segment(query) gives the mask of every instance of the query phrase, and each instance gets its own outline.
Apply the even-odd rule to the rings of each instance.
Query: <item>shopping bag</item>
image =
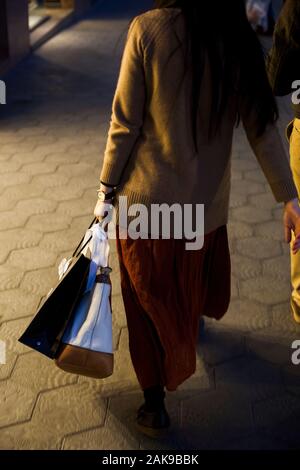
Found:
[[[88,252],[82,253],[85,246],[82,239],[71,257],[68,261],[64,259],[59,266],[59,278],[56,284],[48,293],[45,299],[38,309],[33,319],[18,341],[31,348],[52,359],[55,357],[63,334],[68,321],[86,286],[91,260],[88,255]],[[94,224],[96,218],[94,218],[92,224]]]
[[[65,371],[95,378],[104,378],[110,376],[113,372],[114,359],[113,354],[112,320],[111,301],[111,288],[110,275],[111,269],[108,265],[109,257],[109,244],[106,232],[100,222],[87,231],[86,238],[91,237],[88,247],[91,253],[91,263],[86,288],[69,321],[61,341],[61,345],[55,360],[56,365]]]
[[[269,26],[268,14],[270,6],[271,0],[247,0],[246,5],[248,18],[249,18],[252,25],[255,29],[260,27],[264,33],[268,30]]]

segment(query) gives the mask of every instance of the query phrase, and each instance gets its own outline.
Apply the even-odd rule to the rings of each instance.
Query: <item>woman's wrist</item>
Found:
[[[115,187],[106,185],[106,184],[100,181],[100,186],[98,190],[97,191],[98,195],[98,199],[102,202],[107,202],[111,203],[114,198],[116,194],[115,189]]]
[[[115,191],[116,187],[115,185],[108,184],[102,181],[100,181],[100,190],[106,193],[108,193],[114,191]]]
[[[114,192],[114,188],[111,188],[106,186],[102,184],[100,184],[100,188],[99,189],[100,191],[105,193],[106,194],[112,193]]]

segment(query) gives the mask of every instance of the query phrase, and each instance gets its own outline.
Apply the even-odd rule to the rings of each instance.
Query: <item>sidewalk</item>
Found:
[[[102,381],[66,374],[55,367],[52,362],[18,343],[17,339],[28,323],[40,300],[56,280],[58,262],[71,253],[92,219],[102,155],[105,146],[122,45],[129,20],[147,2],[119,1],[101,3],[81,21],[48,42],[5,78],[8,88],[8,104],[0,108],[0,338],[7,343],[7,365],[0,365],[0,449],[294,449],[300,446],[300,368],[291,364],[291,343],[300,337],[300,328],[292,321],[289,309],[289,247],[283,242],[282,207],[276,203],[241,129],[236,132],[233,154],[232,189],[229,230],[232,259],[232,299],[229,311],[222,322],[207,321],[205,335],[200,339],[197,373],[175,392],[167,394],[167,405],[174,426],[170,436],[163,441],[153,441],[138,434],[134,426],[135,411],[143,400],[130,360],[126,322],[121,297],[116,252],[112,242],[114,343],[115,351],[115,371],[112,377]],[[290,117],[288,100],[281,99],[281,131]]]

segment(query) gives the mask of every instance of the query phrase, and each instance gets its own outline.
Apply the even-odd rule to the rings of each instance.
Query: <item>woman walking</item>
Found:
[[[249,141],[277,201],[286,203],[284,215],[286,241],[290,241],[291,229],[300,234],[300,214],[296,191],[280,137],[274,124],[279,114],[266,75],[263,55],[258,40],[247,19],[244,0],[200,2],[196,0],[155,0],[154,9],[136,17],[131,23],[122,60],[119,78],[113,102],[112,117],[100,179],[101,183],[95,215],[102,219],[110,202],[121,212],[120,201],[126,197],[128,208],[135,204],[141,204],[150,211],[154,204],[205,205],[204,244],[202,249],[190,251],[186,249],[186,240],[176,238],[173,231],[168,239],[161,234],[147,238],[121,237],[122,221],[117,217],[117,246],[120,265],[122,290],[129,333],[129,347],[134,368],[146,401],[138,410],[137,421],[140,430],[152,436],[159,436],[171,423],[164,403],[165,389],[173,391],[196,371],[196,347],[200,318],[204,315],[220,320],[227,311],[230,298],[230,258],[228,246],[227,229],[230,183],[230,160],[234,127],[241,118]],[[296,237],[295,252],[300,241]]]

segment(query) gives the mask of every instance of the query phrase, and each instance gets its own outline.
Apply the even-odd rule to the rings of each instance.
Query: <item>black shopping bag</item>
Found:
[[[76,254],[83,240],[82,239],[72,256],[72,260],[67,270],[63,276],[52,289],[43,303],[38,309],[35,316],[27,328],[18,341],[31,348],[52,359],[55,358],[57,352],[60,344],[60,340],[66,327],[67,323],[73,312],[85,288],[90,266],[91,259],[87,257],[81,252],[90,240],[88,240],[80,250],[78,254]],[[95,218],[89,228],[95,223]]]

